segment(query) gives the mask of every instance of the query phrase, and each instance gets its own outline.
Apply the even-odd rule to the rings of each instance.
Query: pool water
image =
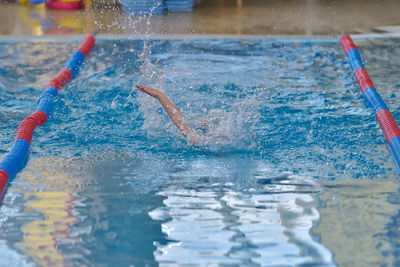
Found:
[[[36,129],[25,168],[11,181],[0,210],[0,265],[37,266],[160,266],[213,265],[246,266],[340,265],[349,266],[399,265],[400,231],[398,174],[373,113],[364,103],[337,38],[257,38],[113,39],[100,37],[78,76],[59,92],[52,116],[44,126]],[[8,152],[20,121],[34,110],[43,85],[57,73],[80,42],[63,36],[59,41],[48,38],[0,40],[0,160]],[[400,118],[400,78],[397,74],[400,64],[400,47],[396,38],[355,39],[375,85],[395,117]],[[159,88],[179,107],[191,126],[204,117],[216,123],[219,133],[227,137],[223,142],[196,147],[189,147],[156,100],[132,88],[135,83]]]

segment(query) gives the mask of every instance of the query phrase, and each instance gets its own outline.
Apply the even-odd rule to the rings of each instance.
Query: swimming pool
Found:
[[[337,38],[223,38],[121,39],[100,37],[77,77],[61,90],[55,101],[54,111],[47,124],[35,130],[27,165],[11,182],[0,209],[0,264],[37,265],[162,265],[177,264],[261,266],[311,264],[364,266],[381,264],[396,265],[399,246],[399,203],[398,175],[374,116],[361,97]],[[1,39],[0,47],[0,159],[6,154],[11,146],[18,123],[33,111],[44,84],[59,71],[79,43],[76,37],[63,37],[55,41],[49,37],[36,39]],[[395,118],[400,118],[400,79],[398,75],[400,49],[396,38],[366,38],[355,40],[364,59],[366,67],[376,86]],[[160,88],[180,109],[191,124],[204,117],[219,121],[230,142],[204,147],[189,147],[156,101],[131,87],[137,83]]]

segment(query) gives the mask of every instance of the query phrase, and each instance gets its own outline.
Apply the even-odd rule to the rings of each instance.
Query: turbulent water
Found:
[[[399,220],[398,175],[377,122],[360,95],[341,47],[335,38],[317,39],[214,39],[210,38],[166,39],[104,39],[100,37],[77,77],[61,90],[55,101],[54,112],[46,124],[35,131],[27,164],[11,182],[0,209],[0,265],[55,266],[204,265],[276,266],[313,265],[375,266],[400,264],[396,256],[399,249]],[[52,42],[46,39],[33,41],[7,40],[0,41],[0,159],[9,151],[20,120],[34,111],[43,85],[59,71],[79,43],[74,41]],[[400,80],[398,76],[400,49],[397,39],[361,39],[356,42],[375,85],[396,118],[400,118]],[[204,117],[210,122],[210,135],[225,137],[201,146],[191,147],[171,122],[158,101],[134,88],[135,83],[158,88],[181,110],[190,126],[202,132]]]

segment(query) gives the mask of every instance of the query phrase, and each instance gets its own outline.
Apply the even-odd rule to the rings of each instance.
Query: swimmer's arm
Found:
[[[183,115],[179,110],[163,93],[156,89],[140,85],[135,85],[139,90],[148,94],[153,97],[157,98],[165,110],[172,121],[175,125],[188,141],[190,141],[192,145],[196,145],[198,141],[194,140],[190,140],[188,139],[191,133],[193,133],[192,129],[189,127],[185,120]]]

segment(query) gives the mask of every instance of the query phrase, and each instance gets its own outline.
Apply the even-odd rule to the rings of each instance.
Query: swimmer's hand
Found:
[[[135,85],[140,91],[144,92],[153,97],[158,98],[162,95],[162,93],[156,89],[149,87],[141,85]]]

